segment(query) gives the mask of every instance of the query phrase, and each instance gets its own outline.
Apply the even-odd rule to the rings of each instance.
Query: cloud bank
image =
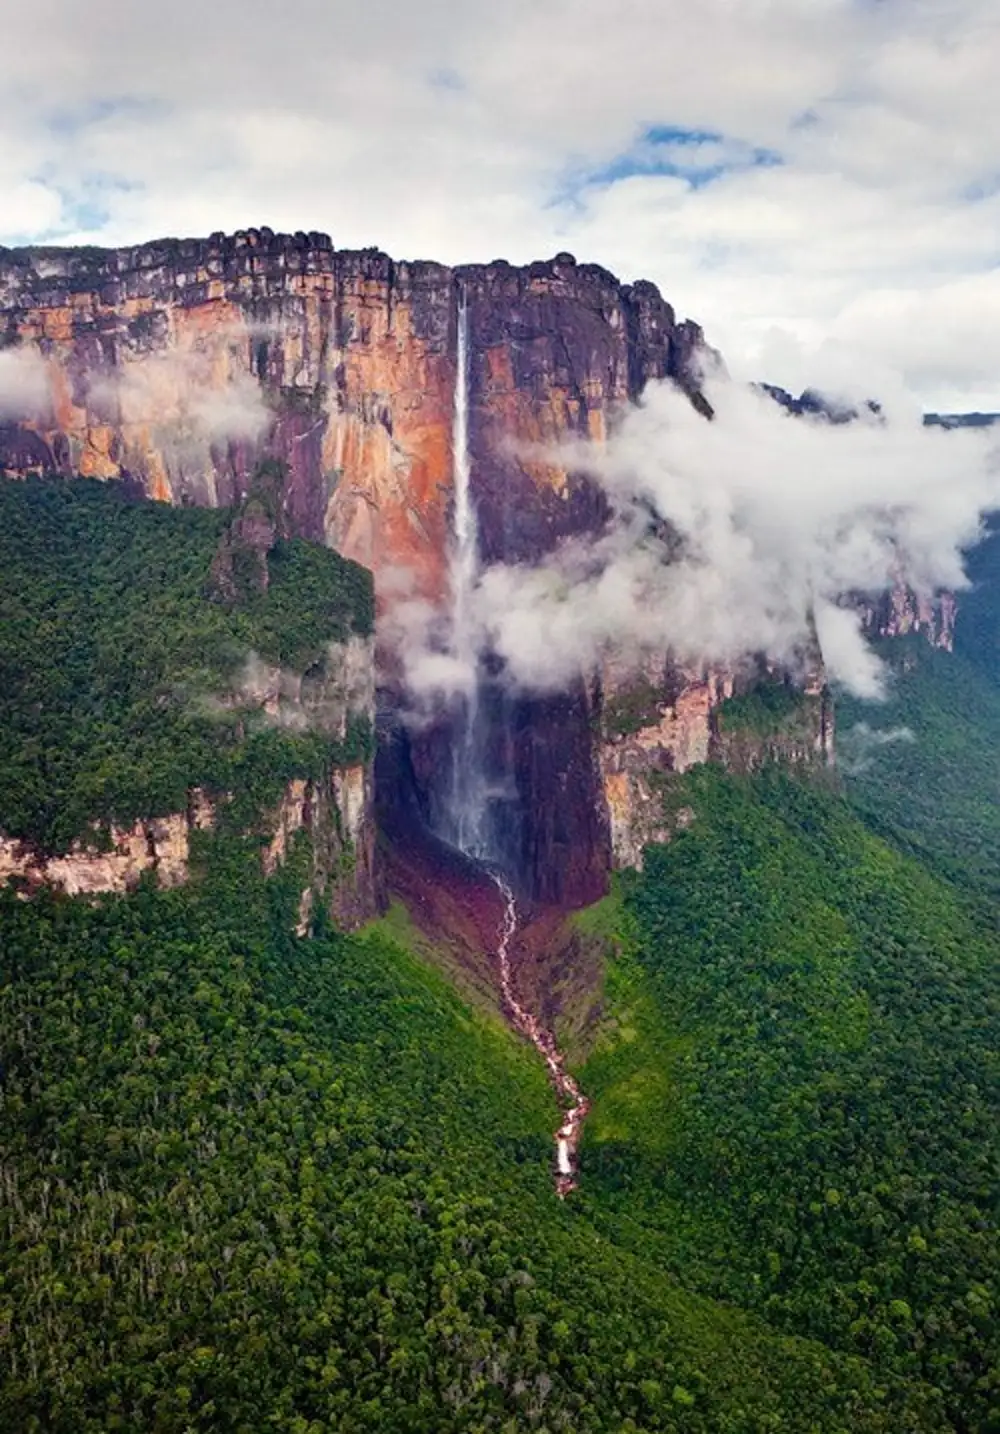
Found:
[[[482,572],[472,605],[481,648],[500,656],[513,683],[535,691],[560,689],[606,656],[671,652],[684,664],[733,664],[757,653],[802,675],[820,649],[828,676],[861,697],[879,696],[882,674],[848,599],[850,594],[875,596],[899,581],[926,595],[965,585],[961,551],[977,538],[983,513],[1000,505],[1000,471],[994,439],[980,431],[953,433],[923,427],[918,412],[892,409],[837,425],[816,417],[793,417],[757,391],[716,375],[704,387],[717,416],[707,423],[670,383],[653,384],[605,445],[581,445],[561,451],[558,460],[600,481],[615,511],[609,529],[596,540],[570,540],[539,567],[495,566]],[[433,613],[406,610],[397,621],[413,691],[430,701],[470,685]]]
[[[991,0],[628,0],[610,21],[602,0],[429,0],[417,7],[405,0],[289,0],[280,8],[258,0],[178,0],[169,8],[93,0],[85,8],[57,3],[10,7],[0,68],[0,242],[124,242],[256,225],[329,231],[340,247],[378,244],[399,257],[526,261],[565,248],[632,278],[653,278],[681,311],[702,321],[739,377],[769,379],[795,389],[823,380],[814,357],[830,341],[856,367],[896,366],[927,408],[1000,408],[1000,294],[996,242],[1000,219],[1000,11]]]

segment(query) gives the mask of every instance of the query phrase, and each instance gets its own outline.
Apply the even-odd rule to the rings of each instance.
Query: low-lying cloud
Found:
[[[90,376],[88,402],[127,432],[139,433],[142,450],[147,449],[146,433],[173,477],[201,480],[212,495],[217,452],[231,442],[253,443],[262,438],[272,420],[262,388],[246,368],[246,333],[219,333],[211,347],[169,348]]]
[[[194,394],[191,402],[190,411],[194,426],[211,442],[216,443],[232,440],[255,441],[260,437],[270,420],[260,385],[250,373],[234,375],[224,388]]]
[[[885,729],[875,729],[862,720],[838,736],[838,768],[847,775],[856,776],[870,770],[879,751],[885,747],[900,744],[911,745],[917,740],[911,728],[901,726]]]
[[[51,399],[45,363],[35,348],[14,347],[0,350],[0,421],[33,419],[42,416],[50,406]]]
[[[604,445],[578,444],[559,453],[560,462],[591,475],[605,488],[615,516],[597,539],[569,541],[538,566],[493,566],[481,574],[471,603],[481,648],[500,656],[513,683],[535,691],[560,689],[612,653],[617,657],[671,651],[684,665],[727,664],[758,654],[801,675],[820,649],[828,676],[861,697],[881,694],[881,666],[866,640],[850,595],[875,596],[901,581],[923,596],[965,585],[961,551],[976,540],[983,514],[1000,505],[1000,466],[989,434],[926,429],[917,412],[861,412],[856,421],[834,425],[822,418],[790,416],[763,394],[715,374],[704,385],[716,417],[708,423],[670,383],[652,385]],[[397,621],[412,688],[427,701],[469,685],[434,614],[405,611]]]

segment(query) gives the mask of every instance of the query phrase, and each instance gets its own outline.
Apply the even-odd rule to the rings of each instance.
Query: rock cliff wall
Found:
[[[734,772],[747,773],[772,760],[800,770],[820,772],[832,765],[834,754],[834,713],[820,662],[814,659],[804,684],[792,687],[752,664],[735,670],[679,668],[667,657],[636,662],[620,657],[604,664],[596,710],[602,790],[609,817],[612,862],[615,867],[642,867],[643,849],[648,843],[670,840],[677,819],[665,817],[661,786],[667,774],[685,772],[697,764],[715,760]],[[779,692],[773,710],[758,693]]]
[[[670,377],[696,397],[701,333],[695,324],[681,323],[652,284],[621,285],[609,272],[564,255],[519,269],[502,262],[453,270],[431,263],[396,263],[379,251],[339,252],[320,234],[281,236],[264,229],[199,241],[168,241],[115,251],[38,249],[0,252],[0,340],[34,365],[37,394],[33,412],[10,413],[0,431],[0,466],[128,476],[149,495],[174,502],[227,503],[245,496],[255,465],[267,455],[285,464],[280,516],[285,530],[325,541],[373,569],[383,607],[400,590],[440,599],[446,594],[452,483],[452,429],[459,291],[465,296],[469,326],[469,403],[473,484],[484,560],[531,561],[568,534],[598,530],[607,513],[594,484],[538,453],[569,435],[602,439],[617,412],[652,378]],[[575,903],[600,894],[609,864],[610,824],[594,730],[594,701],[582,684],[567,697],[509,702],[493,740],[507,750],[519,816],[512,823],[511,854],[526,890],[539,898]],[[445,732],[416,741],[414,769],[432,784]]]
[[[275,235],[265,229],[201,240],[167,241],[116,250],[0,249],[0,345],[39,360],[22,413],[7,403],[0,433],[0,463],[14,472],[34,468],[104,477],[129,473],[153,498],[227,504],[244,494],[256,460],[268,453],[288,466],[282,502],[290,531],[330,543],[385,578],[402,570],[424,592],[443,591],[451,481],[451,422],[455,380],[457,288],[465,288],[469,306],[474,450],[486,556],[528,556],[595,517],[594,490],[557,468],[512,457],[510,443],[555,440],[568,433],[601,436],[615,407],[638,394],[647,378],[670,375],[688,384],[701,330],[676,322],[672,309],[649,283],[624,286],[597,265],[577,265],[569,254],[519,270],[501,262],[455,270],[427,262],[397,263],[378,251],[336,251],[325,234]]]
[[[953,593],[941,592],[934,597],[920,596],[904,585],[897,585],[876,600],[858,599],[855,604],[861,612],[864,629],[870,635],[876,637],[899,637],[918,632],[933,646],[948,651],[953,651],[957,602]]]
[[[503,262],[453,269],[427,262],[397,263],[378,251],[338,252],[324,234],[277,235],[263,229],[110,251],[0,250],[0,341],[33,366],[35,409],[7,415],[0,429],[0,465],[19,472],[34,468],[131,477],[150,496],[176,502],[225,503],[245,496],[258,461],[270,456],[283,462],[280,504],[283,530],[322,540],[373,569],[382,609],[403,591],[441,600],[446,595],[453,482],[452,435],[459,293],[464,296],[469,324],[469,440],[483,560],[532,561],[567,535],[597,531],[608,514],[596,485],[554,461],[551,449],[566,436],[602,439],[617,414],[652,379],[671,378],[702,408],[697,376],[705,342],[697,325],[680,321],[652,284],[621,285],[609,272],[566,255],[518,269]],[[634,864],[658,829],[654,775],[715,757],[745,765],[753,760],[745,742],[720,731],[716,712],[740,682],[737,673],[679,671],[666,660],[633,669],[616,658],[599,676],[559,698],[495,700],[489,744],[511,790],[508,856],[527,896],[573,905],[601,894],[611,864]],[[446,725],[412,734],[410,760],[424,816],[432,817],[449,738]],[[827,756],[832,738],[828,710],[817,702],[816,731],[804,745]],[[927,613],[871,612],[874,626],[928,625]],[[320,798],[305,791],[292,799],[302,826]],[[290,699],[279,678],[268,700],[277,712]],[[366,777],[351,801],[371,813]],[[364,823],[357,850],[372,851],[371,828]]]
[[[130,826],[113,826],[101,839],[96,830],[92,841],[76,841],[66,854],[49,855],[39,851],[26,842],[0,834],[0,885],[17,879],[28,893],[45,884],[70,895],[123,893],[134,888],[145,873],[153,872],[159,885],[169,888],[184,884],[189,876],[190,837],[193,831],[211,829],[216,819],[216,805],[200,788],[191,790],[187,811],[138,820]]]
[[[374,865],[373,783],[370,764],[335,769],[326,784],[292,779],[275,809],[266,814],[261,825],[263,870],[269,876],[285,863],[295,834],[305,830],[311,838],[313,855],[311,879],[301,895],[299,929],[305,935],[313,911],[323,903],[340,926],[350,929],[369,919],[379,908]],[[49,855],[26,842],[0,834],[0,886],[16,880],[27,895],[46,885],[71,896],[105,893],[124,894],[134,888],[148,872],[164,889],[184,885],[191,877],[191,838],[194,831],[212,831],[229,796],[213,797],[194,787],[185,812],[138,820],[129,826],[113,826],[106,832],[95,831],[92,840],[77,841],[65,854]]]

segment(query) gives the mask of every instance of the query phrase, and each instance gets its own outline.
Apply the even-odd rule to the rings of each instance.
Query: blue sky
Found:
[[[607,163],[591,171],[585,170],[575,178],[579,188],[610,185],[637,175],[658,175],[679,178],[696,190],[732,172],[747,168],[780,165],[783,159],[777,151],[748,144],[733,137],[709,130],[687,129],[674,125],[653,125],[646,128],[631,147],[615,156]]]
[[[260,0],[175,0],[169,10],[117,0],[35,0],[6,18],[0,78],[0,242],[121,242],[265,224],[277,229],[324,229],[343,247],[378,244],[398,256],[523,261],[567,248],[631,278],[652,277],[679,311],[699,319],[737,371],[790,384],[862,373],[932,406],[1000,407],[1000,7],[990,0],[624,0],[612,10],[594,0],[426,0],[419,8],[404,0],[287,0],[282,8]]]

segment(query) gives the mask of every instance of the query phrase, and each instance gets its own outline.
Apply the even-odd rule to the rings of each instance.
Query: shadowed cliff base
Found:
[[[549,906],[568,911],[590,904],[606,894],[611,866],[611,840],[595,750],[594,721],[590,700],[582,682],[566,693],[541,696],[513,695],[499,682],[482,684],[479,694],[482,750],[491,857],[503,868],[523,907]],[[428,828],[443,830],[456,736],[454,719],[444,714],[427,727],[412,733],[401,732],[398,739],[404,748],[409,798]]]
[[[556,1190],[561,1198],[576,1188],[577,1145],[589,1105],[567,1068],[565,1055],[553,1035],[557,1025],[571,1033],[574,1050],[585,1046],[598,1021],[603,955],[566,921],[573,907],[517,898],[498,868],[468,856],[435,835],[425,819],[406,733],[385,723],[375,768],[381,866],[389,892],[401,902],[417,933],[403,933],[424,957],[441,967],[470,1002],[497,1013],[536,1048],[545,1061],[564,1116],[557,1132]]]

